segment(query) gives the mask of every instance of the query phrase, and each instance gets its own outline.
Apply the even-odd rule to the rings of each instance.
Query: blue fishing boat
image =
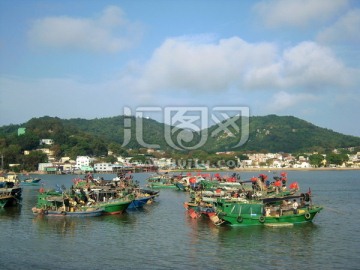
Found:
[[[128,209],[134,209],[141,208],[146,204],[150,202],[150,201],[156,197],[155,195],[151,195],[149,196],[145,196],[134,199],[128,207]]]
[[[25,186],[39,185],[41,180],[41,178],[36,178],[28,177],[28,178],[21,180],[20,181],[20,185]]]

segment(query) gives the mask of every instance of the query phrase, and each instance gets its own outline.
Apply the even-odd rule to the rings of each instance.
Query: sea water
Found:
[[[33,186],[23,187],[23,198],[21,207],[0,209],[0,269],[167,269],[360,269],[360,208],[360,171],[354,170],[332,171],[288,171],[289,182],[298,181],[302,192],[307,192],[310,186],[314,203],[322,205],[324,209],[317,215],[312,223],[277,228],[259,227],[240,228],[232,227],[216,227],[207,218],[191,219],[182,204],[189,199],[187,193],[175,190],[161,190],[156,202],[145,206],[140,210],[129,211],[120,215],[85,218],[51,217],[35,217],[30,210],[36,203],[36,197],[39,187]],[[74,175],[40,175],[46,189],[60,185],[71,186]],[[239,172],[243,181],[264,172],[271,178],[281,172],[255,171],[257,172]],[[144,187],[149,173],[133,174],[135,179]],[[99,175],[110,180],[115,175]]]

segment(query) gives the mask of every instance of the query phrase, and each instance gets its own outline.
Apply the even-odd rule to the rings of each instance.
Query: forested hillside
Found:
[[[38,149],[40,139],[53,139],[54,145],[41,147],[50,147],[56,157],[69,156],[73,158],[78,155],[101,156],[106,156],[109,150],[118,155],[127,155],[130,150],[138,149],[151,145],[159,145],[161,149],[173,156],[179,153],[188,153],[195,150],[210,154],[223,151],[235,151],[244,153],[248,151],[263,152],[276,152],[297,153],[309,151],[317,151],[321,153],[337,148],[360,147],[360,137],[344,135],[327,129],[321,128],[298,118],[290,116],[283,116],[269,115],[267,116],[254,116],[249,118],[249,125],[238,130],[232,126],[228,126],[227,130],[215,125],[206,130],[207,134],[206,143],[200,144],[200,134],[194,133],[171,127],[166,130],[171,130],[171,138],[165,139],[164,132],[165,128],[164,124],[151,119],[139,119],[142,124],[143,131],[136,130],[136,119],[132,117],[119,116],[106,118],[88,120],[82,119],[62,119],[55,117],[48,117],[34,118],[21,125],[11,125],[0,127],[0,151],[5,157],[7,163],[20,163],[27,159],[31,158],[33,163],[47,159],[42,152],[35,152],[28,156],[23,155],[24,151]],[[239,147],[234,147],[239,143],[241,136],[249,130],[247,142]],[[25,134],[19,136],[16,131],[21,127],[27,128]],[[179,147],[181,151],[175,150],[169,142],[176,146],[183,142],[183,147]],[[235,121],[237,127],[241,127],[241,121]],[[131,139],[124,144],[124,136]],[[196,146],[190,150],[188,146]]]

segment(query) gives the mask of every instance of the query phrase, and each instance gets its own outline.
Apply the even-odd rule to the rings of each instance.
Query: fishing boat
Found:
[[[276,177],[275,181],[266,184],[264,180],[268,178],[262,174],[258,177],[254,177],[248,181],[237,181],[232,183],[236,189],[229,189],[228,182],[226,186],[212,182],[202,181],[201,190],[192,190],[190,193],[190,201],[183,204],[192,218],[206,215],[212,220],[215,225],[227,224],[233,226],[251,226],[255,225],[280,226],[291,225],[306,222],[311,222],[314,218],[324,207],[312,205],[311,194],[311,189],[306,193],[299,193],[299,186],[297,182],[291,183],[287,189],[286,184],[287,178],[284,184],[281,178]],[[281,176],[285,177],[286,173]]]
[[[9,173],[7,174],[0,174],[0,188],[9,187],[15,186],[19,184],[20,180],[17,174],[13,173]]]
[[[96,179],[87,177],[87,179],[74,179],[73,192],[79,195],[80,199],[87,202],[92,202],[90,203],[104,208],[106,214],[112,214],[121,213],[128,209],[136,209],[141,208],[146,204],[151,203],[155,198],[159,196],[159,191],[141,188],[139,186],[139,181],[133,180],[132,175],[117,174],[119,175],[112,180]]]
[[[195,189],[201,182],[206,180],[201,176],[188,176],[181,178],[182,179],[175,183],[175,185],[179,190],[184,191],[188,191],[191,189]]]
[[[141,189],[139,188],[140,189],[135,189],[133,195],[134,193],[135,198],[134,199],[129,206],[128,209],[134,209],[141,208],[145,205],[152,202],[159,194],[159,192],[153,192],[155,191]]]
[[[157,174],[150,176],[147,180],[147,186],[153,189],[175,189],[177,188],[175,184],[180,178],[181,180],[180,176],[174,176],[167,174]]]
[[[131,194],[121,197],[117,197],[118,193],[114,190],[109,190],[93,189],[89,197],[89,199],[95,199],[92,201],[90,201],[90,204],[104,209],[104,214],[107,215],[111,215],[120,214],[126,211],[131,203],[133,202],[134,198],[135,197]]]
[[[37,204],[32,209],[33,214],[37,215],[50,216],[57,216],[80,217],[92,217],[99,216],[104,214],[104,208],[96,206],[91,206],[79,204],[79,205],[69,196],[63,192],[53,191],[53,190],[44,192],[46,191],[41,190],[37,197]]]
[[[107,215],[111,215],[120,214],[126,211],[126,210],[133,201],[134,200],[115,199],[113,199],[106,202],[97,203],[96,205],[104,209],[104,214]]]
[[[79,208],[74,211],[67,211],[59,209],[60,210],[48,210],[34,207],[33,206],[32,211],[35,215],[54,216],[60,216],[65,217],[63,216],[70,217],[91,217],[100,216],[104,214],[104,209],[98,208],[89,207],[83,208]]]
[[[155,195],[153,196],[158,197],[160,195],[160,191],[159,190],[155,190],[149,189],[140,188],[140,192],[145,193],[151,195]]]
[[[34,185],[39,185],[41,180],[41,178],[28,177],[24,179],[21,179],[19,183],[24,186],[31,185],[29,186]]]
[[[308,194],[302,194],[300,195],[296,195],[281,197],[266,198],[262,200],[250,200],[241,202],[232,200],[223,199],[219,199],[215,204],[217,216],[224,223],[233,226],[261,226],[265,225],[270,226],[286,226],[300,223],[311,222],[314,218],[323,208],[322,206],[313,205]],[[288,201],[294,201],[290,206]],[[300,200],[300,204],[296,201]]]
[[[1,197],[0,207],[2,207],[15,206],[19,204],[22,198],[22,188],[20,187],[16,184],[12,182],[4,182],[4,183],[0,189],[0,199]]]
[[[1,194],[0,197],[0,208],[3,208],[8,206],[13,205],[13,202],[15,198],[11,195]]]

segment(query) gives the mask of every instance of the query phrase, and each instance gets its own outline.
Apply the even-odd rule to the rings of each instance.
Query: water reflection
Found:
[[[315,249],[322,227],[312,223],[300,224],[289,227],[278,227],[274,228],[259,226],[247,227],[215,226],[208,218],[204,217],[193,219],[185,213],[185,220],[189,229],[188,233],[189,243],[190,261],[195,263],[196,256],[209,257],[209,261],[215,263],[220,257],[224,269],[243,268],[251,268],[261,262],[266,263],[268,269],[274,269],[280,268],[289,269],[294,266],[294,262],[298,262],[296,266],[303,267],[299,262],[306,258],[310,261],[315,261],[320,251]],[[206,245],[206,255],[202,250]]]
[[[117,225],[126,225],[133,224],[136,222],[136,218],[132,215],[126,212],[123,213],[119,215],[110,215],[102,216],[98,218],[100,222],[105,222]]]
[[[10,207],[0,208],[0,217],[2,220],[11,219],[19,219],[22,209],[21,203],[20,205]]]
[[[91,230],[94,223],[94,219],[93,221],[92,218],[70,217],[72,218],[66,217],[56,217],[36,216],[33,221],[40,235],[51,235],[54,233],[64,236],[71,236],[75,237],[77,233],[83,233]]]

